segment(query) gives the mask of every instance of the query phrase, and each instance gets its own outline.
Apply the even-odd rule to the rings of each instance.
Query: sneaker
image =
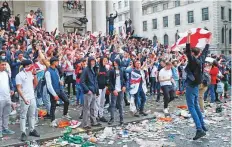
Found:
[[[88,130],[92,129],[91,128],[91,126],[86,126],[84,127],[83,128],[83,129]]]
[[[208,130],[204,125],[202,128],[206,133]]]
[[[104,117],[100,117],[99,121],[100,120],[102,122],[107,122],[106,118]]]
[[[160,100],[160,98],[158,98],[157,97],[156,102],[159,102]]]
[[[124,124],[124,122],[122,121],[120,121],[120,126],[123,126]]]
[[[29,133],[29,136],[40,137],[40,136],[36,130],[35,129]]]
[[[10,114],[10,116],[15,115],[16,115],[17,111],[16,113],[16,110],[13,110]]]
[[[53,120],[50,125],[52,127],[57,127],[57,125],[56,120]]]
[[[126,101],[125,106],[130,106],[130,104],[131,103],[127,102]]]
[[[139,112],[137,112],[133,115],[136,117],[140,117]]]
[[[111,120],[107,123],[110,125],[111,125],[115,122],[114,121],[113,119],[109,119]]]
[[[27,140],[27,137],[25,133],[22,133],[21,137],[21,141],[24,142]]]
[[[69,114],[65,114],[67,115],[63,115],[64,120],[65,119],[69,119],[68,120],[72,119],[71,115],[70,117]]]
[[[0,133],[0,138],[3,138],[3,135],[1,130]]]
[[[206,135],[205,131],[201,130],[197,130],[196,135],[193,139],[194,140],[196,140]]]
[[[6,129],[2,131],[2,134],[5,135],[11,135],[15,133],[14,131],[7,129]]]
[[[141,111],[138,113],[144,116],[147,116],[148,114],[143,111]]]
[[[103,125],[100,123],[95,123],[97,124],[92,124],[93,127],[101,127]]]
[[[166,108],[162,111],[166,114],[168,114],[169,113],[168,108]]]

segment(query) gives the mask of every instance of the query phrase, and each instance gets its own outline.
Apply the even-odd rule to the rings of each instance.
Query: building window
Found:
[[[122,21],[122,15],[119,15],[119,19],[117,20]]]
[[[143,31],[147,31],[147,21],[143,21]]]
[[[163,10],[169,9],[168,8],[168,3],[164,3],[166,4],[163,4]]]
[[[164,17],[163,18],[163,27],[168,27],[168,16]]]
[[[153,29],[157,29],[157,19],[152,19]]]
[[[118,4],[118,9],[121,9],[121,1],[119,1]]]
[[[224,28],[222,28],[221,33],[221,43],[224,43]]]
[[[229,21],[231,21],[231,9],[229,9]]]
[[[231,44],[231,28],[229,31],[229,44]]]
[[[153,45],[156,46],[157,41],[157,37],[158,36],[154,35],[153,40]]]
[[[188,11],[188,23],[193,23],[194,21],[194,16],[193,11]]]
[[[203,21],[208,20],[209,20],[209,17],[208,8],[203,8],[202,11],[202,19]]]
[[[116,8],[116,3],[113,3],[113,9],[115,12]]]
[[[165,46],[168,45],[168,35],[166,33],[164,36],[164,44]]]
[[[180,25],[180,14],[175,14],[175,25]]]
[[[128,0],[124,0],[124,6],[127,7],[128,5]]]
[[[221,19],[224,20],[224,7],[221,7]]]
[[[157,12],[157,6],[153,6],[152,9],[153,14],[154,13]]]
[[[181,6],[180,5],[180,0],[178,0],[173,3],[175,3],[175,7]]]
[[[188,4],[194,3],[194,0],[188,0]]]
[[[147,8],[144,8],[143,11],[143,15],[146,15],[147,13]]]

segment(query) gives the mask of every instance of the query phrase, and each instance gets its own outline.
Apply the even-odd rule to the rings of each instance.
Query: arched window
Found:
[[[158,36],[154,35],[153,40],[154,47],[156,45],[157,41],[157,37]]]
[[[164,45],[168,45],[169,41],[168,39],[168,35],[166,33],[164,36]]]
[[[231,44],[231,28],[229,31],[229,44]]]
[[[222,28],[221,33],[221,43],[224,43],[224,28]]]

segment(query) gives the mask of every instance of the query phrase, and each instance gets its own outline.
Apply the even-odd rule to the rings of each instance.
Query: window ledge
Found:
[[[207,19],[209,20],[202,20],[202,22],[209,22],[211,20]]]

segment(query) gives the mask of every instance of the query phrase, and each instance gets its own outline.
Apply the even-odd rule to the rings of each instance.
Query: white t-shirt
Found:
[[[0,73],[0,100],[5,100],[9,99],[10,101],[10,93],[9,78],[8,73],[5,71],[1,72]]]
[[[35,98],[34,91],[33,81],[34,77],[31,72],[27,72],[23,70],[17,74],[16,77],[16,85],[21,85],[22,87],[22,93],[24,98],[28,100],[34,99]]]
[[[116,77],[115,90],[119,92],[121,91],[121,86],[120,75],[120,71],[118,70],[116,70]]]
[[[158,69],[154,64],[152,68],[151,67],[151,72],[150,77],[157,77]]]
[[[74,69],[72,61],[66,60],[66,62],[64,66],[65,69],[68,70],[74,70]],[[66,76],[74,75],[73,74],[74,72],[66,72]]]
[[[162,78],[167,79],[172,77],[172,70],[171,69],[169,70],[164,69],[166,68],[162,68],[159,73],[159,79],[164,79]],[[170,81],[163,81],[165,82],[160,82],[160,85],[163,86],[168,85],[172,85],[172,82]]]

